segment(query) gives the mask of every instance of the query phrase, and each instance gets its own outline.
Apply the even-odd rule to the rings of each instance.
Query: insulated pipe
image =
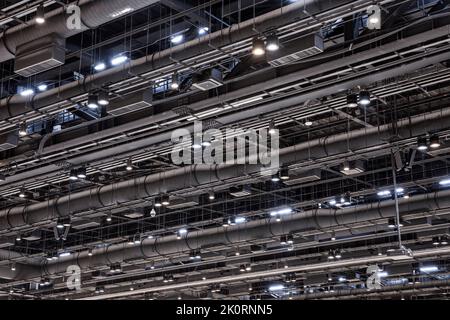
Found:
[[[443,27],[432,31],[392,43],[360,53],[305,69],[300,72],[294,72],[288,75],[276,78],[272,80],[240,89],[226,94],[226,97],[221,96],[204,100],[200,102],[188,105],[194,112],[209,107],[219,104],[226,98],[228,100],[233,99],[263,91],[269,91],[274,87],[293,82],[335,69],[344,66],[362,61],[407,47],[418,42],[418,38],[421,39],[448,34],[448,27]],[[392,69],[380,71],[357,79],[341,83],[333,87],[327,87],[312,91],[294,98],[296,105],[312,99],[317,99],[330,94],[347,90],[355,86],[356,81],[361,86],[361,82],[365,84],[371,84],[378,80],[383,80],[393,75],[397,75],[401,72],[410,72],[425,66],[433,64],[437,61],[440,62],[449,58],[448,54],[444,54],[430,60],[424,59],[411,64],[404,64]],[[112,135],[139,128],[146,125],[150,122],[155,123],[165,121],[177,115],[173,112],[169,111],[146,118],[109,129],[91,134],[91,140],[97,140],[106,139]],[[85,138],[81,137],[67,142],[46,147],[38,154],[41,156],[59,151],[85,143]],[[267,112],[280,109],[279,102],[277,102],[255,108],[264,108]],[[233,120],[238,116],[240,120],[248,117],[248,113],[252,115],[262,113],[258,111],[254,112],[255,106],[243,116],[241,116],[242,112],[237,113]],[[232,116],[218,118],[219,122],[225,124],[229,123]],[[283,103],[283,107],[286,107],[286,103]],[[127,144],[127,148],[131,147]]]
[[[382,80],[401,73],[410,72],[431,64],[450,59],[450,52],[445,52],[435,56],[419,60],[408,64],[404,64],[391,69],[384,70],[378,73],[373,73],[364,77],[337,84],[333,86],[325,87],[303,94],[300,98],[296,97],[292,97],[278,102],[265,104],[246,110],[237,113],[216,118],[217,121],[225,126],[231,123],[247,118],[252,117],[256,114],[261,114],[288,107],[294,104],[300,103],[306,99],[315,99],[341,91],[344,91],[356,85],[360,81]],[[90,163],[104,159],[109,159],[126,151],[129,153],[135,150],[140,150],[150,145],[171,140],[171,132],[166,132],[127,143],[96,152],[91,152],[81,156],[71,159],[70,162],[75,165]],[[48,154],[58,152],[67,147],[79,145],[81,143],[80,139],[55,146],[51,146],[45,149],[44,154]],[[126,131],[124,127],[118,127],[104,132],[100,132],[92,135],[91,141],[112,134],[118,130]],[[10,184],[16,181],[22,181],[28,178],[28,172],[11,176],[8,180]],[[382,129],[374,128],[370,131],[357,131],[359,135],[364,135],[378,131],[384,131],[390,127],[386,124]],[[44,168],[40,168],[40,175],[58,170],[56,166],[52,165]],[[444,112],[444,114],[439,113],[435,113],[435,120],[441,116],[445,117],[448,113]],[[427,133],[423,128],[419,128],[419,133],[416,135]],[[446,126],[446,122],[444,118],[441,123],[443,128]],[[314,141],[308,143],[308,146],[314,146]],[[408,125],[408,121],[404,121],[402,125]],[[341,137],[341,135],[335,135],[334,139]],[[192,126],[185,128],[192,131]],[[404,136],[409,136],[406,131]],[[348,139],[347,135],[342,139]],[[144,122],[148,123],[147,117]],[[161,115],[166,116],[167,112]]]
[[[182,61],[214,50],[255,36],[268,30],[273,30],[274,27],[279,26],[281,17],[284,25],[297,21],[301,18],[309,16],[302,11],[306,8],[309,14],[313,15],[343,6],[347,6],[351,15],[354,7],[361,2],[361,8],[374,2],[361,0],[357,2],[345,0],[334,1],[316,0],[307,0],[296,2],[252,19],[232,26],[177,46],[133,61],[128,64],[110,69],[93,75],[87,76],[83,81],[70,83],[48,91],[40,93],[33,97],[33,109],[36,110],[61,101],[68,98],[84,95],[86,86],[93,87],[100,87],[105,83],[114,83],[128,79],[132,75],[141,75],[153,70],[173,65],[175,61]],[[19,95],[15,95],[9,98],[0,101],[0,121],[21,115],[31,110],[28,105],[29,100]],[[379,3],[392,2],[388,0]]]
[[[153,197],[163,193],[168,193],[199,186],[209,183],[214,183],[237,177],[244,177],[261,172],[262,165],[218,165],[214,166],[206,165],[193,165],[181,168],[91,189],[27,206],[17,206],[0,211],[0,233],[38,225],[47,225],[57,217],[64,216],[90,209],[97,209],[148,197]],[[388,145],[388,141],[395,133],[390,124],[374,128],[365,128],[342,134],[317,139],[279,150],[280,164],[298,163],[309,160],[311,156],[315,158],[328,158],[342,154],[344,142],[348,147],[344,151],[351,150],[355,153],[364,150],[377,148]],[[450,126],[450,108],[397,121],[397,134],[404,139],[426,134],[432,130],[447,128]]]
[[[123,15],[119,13],[128,8],[138,10],[157,2],[157,0],[98,0],[94,1],[90,0],[79,0],[78,3],[81,9],[81,29],[69,29],[67,25],[67,19],[69,16],[66,12],[66,8],[60,8],[52,11],[46,14],[46,22],[39,26],[34,20],[26,22],[28,24],[20,24],[14,27],[6,29],[1,35],[0,40],[0,63],[15,58],[16,48],[22,44],[27,43],[44,36],[54,33],[63,38],[67,38],[89,29],[92,29],[115,19]]]
[[[381,202],[341,209],[318,209],[301,213],[295,213],[284,217],[281,223],[271,220],[256,220],[227,228],[220,227],[190,232],[181,240],[177,240],[175,235],[158,238],[154,240],[146,239],[139,245],[131,246],[127,244],[117,244],[104,248],[95,249],[92,256],[88,256],[88,252],[83,252],[71,257],[61,258],[56,262],[45,262],[42,270],[36,269],[24,279],[36,278],[44,274],[50,275],[64,273],[69,266],[74,264],[85,270],[90,268],[109,265],[118,262],[131,261],[144,258],[150,260],[159,256],[186,253],[190,251],[215,244],[237,244],[245,242],[293,233],[299,233],[314,230],[348,225],[380,219],[394,217],[396,213],[394,200],[389,200]],[[431,211],[450,207],[450,189],[430,194],[420,195],[407,199],[399,199],[399,209],[403,215],[409,212]]]

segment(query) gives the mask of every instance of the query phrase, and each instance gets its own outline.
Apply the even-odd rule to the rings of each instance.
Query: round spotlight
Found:
[[[427,138],[425,137],[418,137],[417,146],[417,150],[422,151],[426,151],[428,148],[427,142]]]
[[[109,105],[109,96],[108,92],[101,91],[98,96],[98,104],[102,106],[106,106]]]
[[[439,148],[441,146],[439,136],[437,135],[432,135],[430,138],[430,147],[434,149]]]
[[[27,136],[28,132],[27,131],[27,126],[25,122],[22,122],[19,126],[19,133],[20,137],[24,137]]]
[[[371,97],[370,92],[366,90],[362,90],[359,94],[359,103],[364,106],[366,106],[370,104],[371,102]]]
[[[126,168],[127,171],[131,171],[133,170],[133,166],[132,159],[128,159],[127,161]]]
[[[261,39],[255,38],[253,41],[253,46],[252,51],[253,55],[257,56],[261,56],[265,54],[265,45],[263,40]]]
[[[279,50],[279,41],[278,37],[274,34],[270,35],[269,35],[266,40],[266,49],[269,51],[273,52]]]
[[[352,93],[347,95],[347,107],[352,108],[356,108],[358,105],[358,96],[356,94]]]
[[[178,90],[180,86],[178,81],[178,77],[177,73],[174,73],[172,77],[171,85],[170,86],[172,90]]]
[[[36,15],[35,19],[36,23],[40,24],[44,24],[46,20],[45,19],[45,10],[43,5],[42,4],[37,7]]]
[[[99,105],[98,100],[98,96],[94,94],[90,94],[88,97],[88,101],[87,104],[88,108],[93,109],[98,109]]]

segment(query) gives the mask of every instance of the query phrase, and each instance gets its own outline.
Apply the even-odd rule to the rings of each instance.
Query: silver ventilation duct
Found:
[[[156,69],[173,65],[175,61],[183,61],[190,58],[203,55],[214,50],[213,48],[221,48],[253,37],[258,34],[254,31],[273,30],[274,26],[280,26],[280,18],[284,25],[308,16],[302,11],[307,6],[309,14],[313,15],[317,12],[323,12],[340,7],[348,7],[348,13],[341,16],[351,15],[357,6],[362,9],[373,1],[355,1],[341,0],[337,1],[307,0],[301,2],[297,2],[246,21],[221,30],[187,42],[169,49],[152,54],[133,61],[126,65],[117,67],[86,77],[82,83],[73,82],[54,89],[36,95],[33,99],[33,106],[35,110],[71,98],[85,94],[86,86],[96,87],[104,83],[113,83],[128,79],[130,74],[141,75]],[[27,99],[17,95],[0,101],[0,120],[11,118],[25,113],[29,111],[26,105]],[[391,2],[387,0],[380,3]]]
[[[28,268],[31,273],[22,272],[21,274],[24,278],[17,277],[16,279],[29,279],[46,275],[50,275],[64,273],[68,266],[75,264],[85,270],[91,268],[108,265],[119,262],[141,259],[151,259],[163,255],[186,253],[204,247],[221,244],[235,244],[279,236],[291,233],[299,233],[313,230],[330,228],[394,217],[396,212],[394,199],[382,202],[341,209],[321,209],[293,214],[284,217],[281,223],[274,220],[263,219],[248,222],[242,225],[226,228],[221,227],[189,232],[183,239],[178,240],[176,235],[153,239],[145,239],[140,245],[130,246],[125,243],[94,250],[93,256],[89,256],[87,252],[83,252],[71,257],[61,258],[56,262],[46,262],[42,267]],[[431,211],[438,209],[450,208],[450,189],[432,194],[419,195],[408,199],[399,199],[399,209],[401,213]]]
[[[96,209],[170,192],[191,188],[205,184],[218,182],[237,177],[243,177],[259,173],[263,167],[259,165],[238,166],[228,165],[211,166],[207,165],[195,165],[113,184],[90,189],[44,202],[23,206],[17,206],[0,211],[0,230],[14,230],[31,226],[48,225],[53,219],[90,209]],[[450,126],[450,108],[401,120],[396,123],[396,132],[392,132],[392,125],[383,125],[379,127],[359,129],[346,133],[318,139],[303,143],[280,150],[280,164],[307,162],[312,157],[317,159],[342,155],[342,142],[348,144],[348,149],[355,153],[369,149],[389,147],[389,139],[396,135],[404,139],[418,136]],[[162,187],[157,182],[165,181]],[[436,120],[439,119],[438,126]]]

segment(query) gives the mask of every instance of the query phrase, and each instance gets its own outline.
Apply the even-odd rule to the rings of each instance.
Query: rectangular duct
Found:
[[[18,146],[19,136],[18,132],[12,132],[14,133],[3,134],[5,135],[0,135],[0,151],[3,151],[15,148]]]
[[[54,34],[50,34],[41,38],[39,38],[31,42],[23,44],[17,47],[15,62],[15,73],[25,77],[28,77],[62,65],[65,63],[65,39],[63,39]]]
[[[0,238],[0,249],[7,248],[15,245],[15,237],[7,237],[3,238]]]
[[[295,185],[313,181],[320,180],[321,178],[321,170],[319,169],[315,169],[304,172],[293,174],[292,173],[289,180],[284,180],[283,183],[287,185]]]
[[[273,52],[267,52],[268,63],[274,67],[278,67],[284,65],[297,62],[308,57],[324,52],[324,43],[323,38],[317,34],[313,34],[299,39],[298,38],[283,44],[279,51]]]
[[[223,85],[223,80],[222,73],[219,69],[215,68],[204,71],[201,75],[195,75],[194,77],[192,86],[200,90],[205,91],[206,91],[219,87]]]
[[[124,114],[133,112],[138,111],[142,109],[147,108],[152,106],[153,99],[153,95],[152,90],[146,89],[141,91],[135,92],[128,94],[123,97],[114,100],[107,108],[108,113],[114,116],[119,116]]]
[[[168,209],[173,209],[171,210],[195,206],[199,204],[199,197],[197,196],[193,197],[191,197],[186,199],[182,198],[174,199],[170,199],[170,205],[167,206]]]

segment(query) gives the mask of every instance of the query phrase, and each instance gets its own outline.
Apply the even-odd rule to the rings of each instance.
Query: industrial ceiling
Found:
[[[30,0],[0,2],[0,299],[23,300],[165,300],[188,299],[283,300],[393,299],[412,300],[447,299],[450,286],[450,103],[450,0],[335,0],[197,0],[125,1],[107,0],[54,1]],[[252,138],[234,144],[238,132],[267,132],[271,147],[278,146],[276,168],[251,160]],[[188,150],[188,158],[220,144],[233,156],[225,162],[176,163],[173,151]],[[223,132],[223,140],[202,136],[208,129]],[[173,132],[186,132],[193,140],[178,142]],[[203,130],[199,143],[195,125],[201,123]]]

